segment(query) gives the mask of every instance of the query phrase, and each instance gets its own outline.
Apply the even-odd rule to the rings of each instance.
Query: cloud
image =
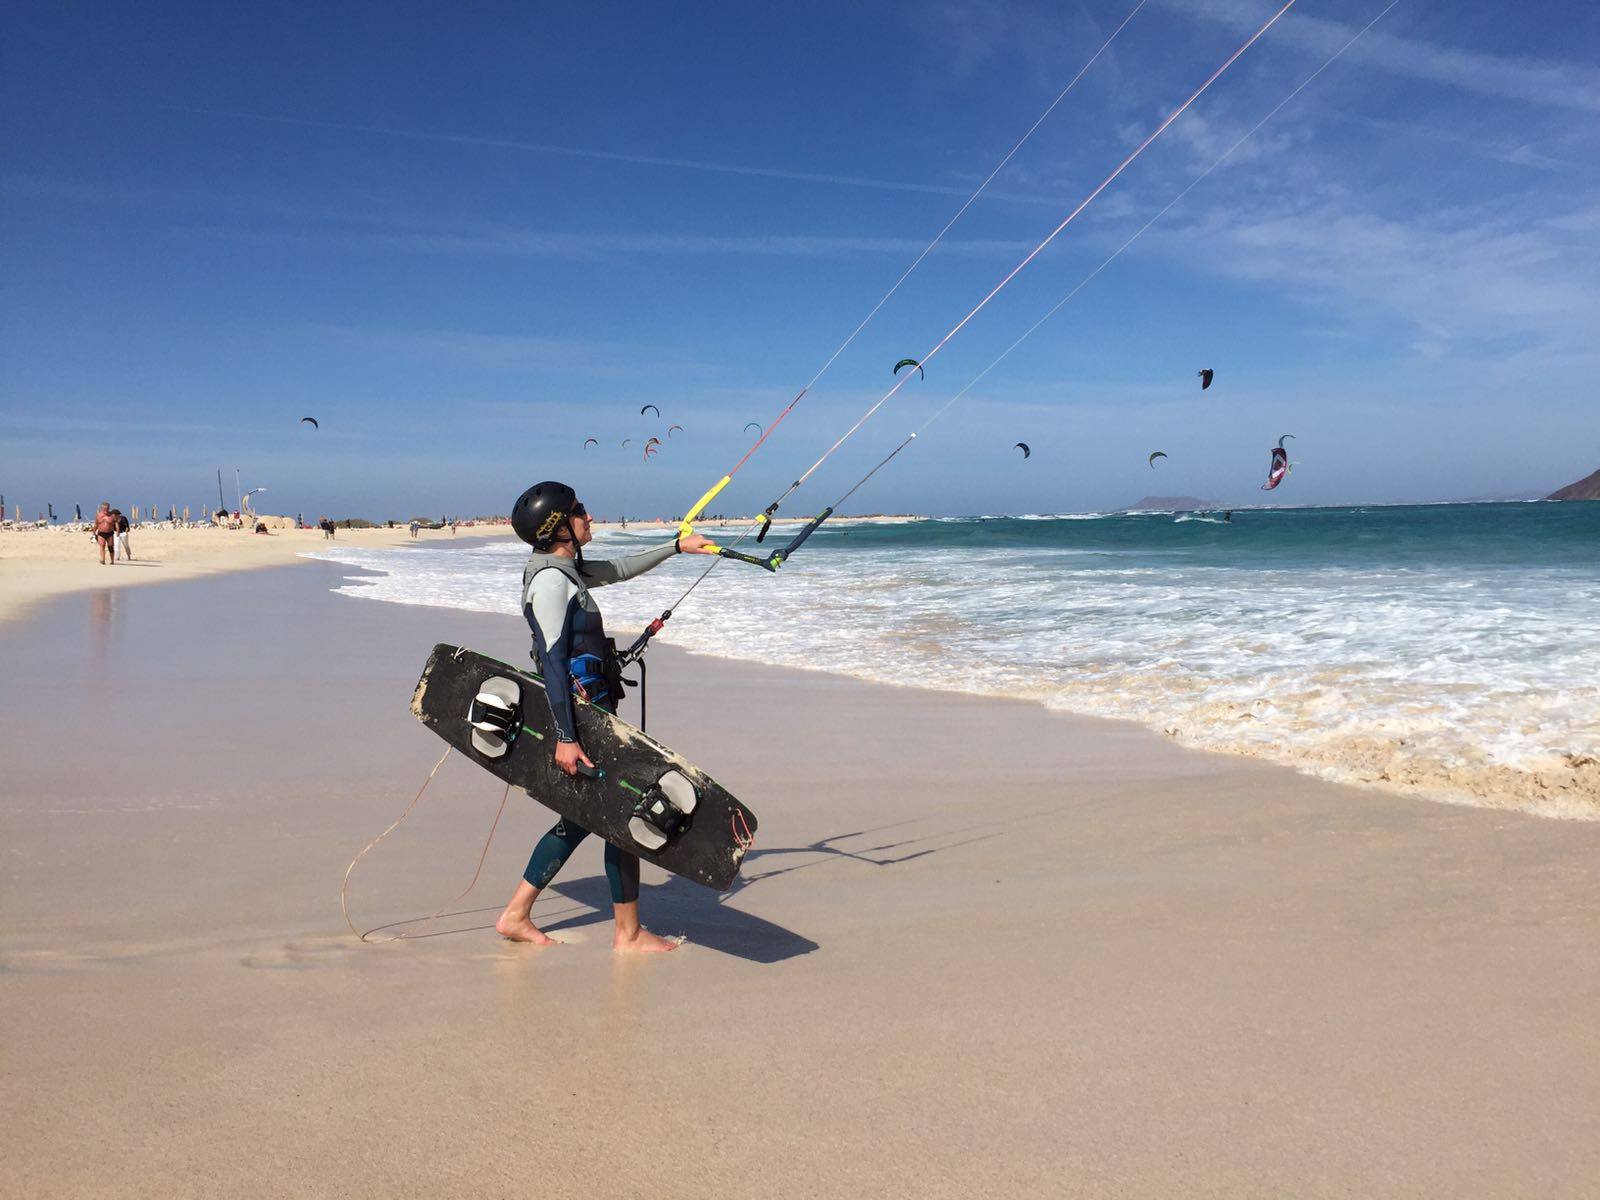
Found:
[[[525,335],[456,330],[390,330],[341,325],[317,325],[310,328],[345,343],[384,357],[402,356],[416,360],[446,361],[489,370],[530,372],[579,371],[590,377],[626,377],[640,374],[640,362],[648,362],[652,375],[677,372],[706,373],[721,370],[721,365],[686,359],[681,349],[603,341],[564,340]]]
[[[1108,12],[1099,7],[1091,15],[1080,2],[1064,13],[1060,4],[1040,5],[1018,0],[945,0],[938,4],[910,7],[904,20],[919,47],[919,53],[939,78],[965,79],[1000,62],[1011,64],[1020,59],[1036,88],[1055,90],[1091,53],[1144,8],[1148,0],[1126,0]],[[1114,52],[1100,65],[1115,78],[1117,67]]]
[[[636,165],[672,168],[745,177],[964,198],[970,194],[970,189],[956,186],[773,167],[529,142],[521,140],[312,119],[242,111],[159,105],[164,109],[202,116],[334,132],[354,133],[443,144]],[[1050,196],[992,191],[984,192],[987,199],[1036,204],[1051,204],[1059,202]]]
[[[150,421],[125,412],[109,417],[85,417],[41,414],[37,415],[21,412],[5,417],[7,436],[15,440],[40,440],[29,435],[58,435],[79,433],[114,434],[120,437],[161,434],[210,434],[228,432],[225,427],[207,423]],[[52,400],[49,405],[53,407],[61,402]]]
[[[891,255],[914,257],[928,247],[923,239],[796,233],[709,234],[689,233],[530,230],[483,222],[466,222],[452,229],[382,204],[366,207],[306,202],[269,195],[249,195],[189,189],[103,187],[39,179],[13,179],[0,186],[0,193],[53,203],[133,204],[170,214],[175,210],[216,210],[259,223],[256,229],[237,229],[216,223],[180,225],[184,234],[273,242],[338,243],[356,250],[587,260],[632,255],[666,257],[730,254],[782,258],[836,258]],[[990,239],[941,239],[938,252],[980,259],[1024,253],[1032,245],[1021,241]],[[263,228],[282,223],[291,229]],[[971,195],[951,188],[951,194]]]
[[[634,256],[677,257],[738,255],[783,258],[851,258],[889,255],[911,258],[925,250],[927,241],[908,238],[810,234],[766,234],[634,233],[531,230],[497,226],[479,225],[429,231],[406,228],[387,233],[338,229],[319,231],[238,230],[201,226],[182,229],[187,236],[342,246],[348,250],[583,260]],[[1032,248],[1032,242],[1004,239],[944,239],[936,253],[978,259],[1014,257]]]
[[[683,256],[734,254],[773,257],[851,257],[885,255],[914,256],[927,246],[923,241],[903,238],[794,234],[755,234],[751,235],[580,233],[506,229],[495,232],[416,234],[373,239],[391,248],[430,252],[484,254],[530,257],[585,258],[640,255]],[[939,245],[942,253],[982,258],[1023,253],[1032,247],[1023,241],[983,239],[977,240],[946,240]]]
[[[1479,124],[1468,133],[1435,124],[1405,121],[1346,112],[1337,112],[1332,115],[1387,134],[1398,134],[1438,145],[1457,147],[1466,153],[1492,162],[1550,172],[1568,172],[1573,171],[1574,163],[1538,150],[1521,137],[1492,135]]]
[[[1215,208],[1188,226],[1155,238],[1172,253],[1202,253],[1204,269],[1294,294],[1334,300],[1369,315],[1378,311],[1400,319],[1416,331],[1418,350],[1432,355],[1477,344],[1502,350],[1508,341],[1526,339],[1554,350],[1580,353],[1593,341],[1593,313],[1600,310],[1600,278],[1572,255],[1559,234],[1594,219],[1592,208],[1540,223],[1501,213],[1441,212],[1400,219],[1352,209],[1344,198],[1285,203],[1267,198],[1245,213],[1237,202]]]
[[[1350,51],[1350,58],[1396,76],[1448,86],[1464,92],[1589,113],[1600,112],[1600,71],[1586,64],[1546,61],[1466,50],[1390,33],[1372,32]],[[1359,26],[1291,12],[1275,34],[1276,40],[1315,54],[1329,54]],[[1229,0],[1158,0],[1163,4],[1190,17],[1218,22],[1231,28],[1250,29],[1260,21],[1260,7]]]
[[[1168,131],[1167,140],[1184,148],[1199,162],[1208,163],[1217,160],[1235,146],[1250,126],[1241,122],[1232,122],[1192,110]],[[1228,162],[1235,166],[1283,153],[1306,139],[1304,132],[1291,128],[1286,129],[1281,122],[1271,132],[1252,136],[1228,155]]]

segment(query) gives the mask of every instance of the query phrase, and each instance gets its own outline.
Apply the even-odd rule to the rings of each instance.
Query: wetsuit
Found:
[[[615,653],[605,635],[601,614],[589,593],[592,588],[634,578],[677,554],[676,542],[661,547],[620,559],[586,562],[581,573],[573,557],[533,552],[523,573],[522,606],[534,636],[533,656],[546,683],[545,691],[559,742],[578,742],[573,693],[612,713],[622,698],[621,687],[611,663]],[[535,888],[545,889],[589,831],[564,818],[545,834],[532,853],[523,878]],[[639,858],[606,844],[605,867],[614,904],[638,900]]]

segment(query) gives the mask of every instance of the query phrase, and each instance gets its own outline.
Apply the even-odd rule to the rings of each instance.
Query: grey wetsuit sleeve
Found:
[[[623,558],[586,562],[586,582],[590,588],[623,581],[641,575],[678,554],[676,541]]]
[[[552,568],[535,572],[524,597],[525,607],[533,622],[538,663],[559,741],[574,742],[578,740],[571,691],[568,685],[570,677],[570,618],[578,592],[577,586],[561,571]]]

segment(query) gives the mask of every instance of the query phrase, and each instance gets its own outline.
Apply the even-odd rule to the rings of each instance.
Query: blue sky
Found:
[[[565,477],[602,513],[678,513],[746,449],[745,421],[770,422],[1137,2],[1114,0],[1055,5],[962,0],[940,4],[319,6],[10,4],[1,36],[0,492],[32,509],[98,501],[200,505],[237,466],[275,511],[369,515],[501,511],[528,482]],[[1405,501],[1554,489],[1600,466],[1600,66],[1600,7],[1585,2],[1403,1],[858,495],[854,511],[1023,512],[1115,507],[1154,490],[1251,503],[1277,435],[1292,431],[1297,470],[1273,498],[1288,503]],[[1278,6],[1273,0],[1148,0],[1093,68],[734,482],[729,510],[761,508],[890,385],[894,361],[923,354]],[[788,511],[819,508],[937,409],[1386,6],[1387,0],[1302,0],[813,479]],[[686,428],[647,466],[637,449],[672,421]],[[1197,369],[1218,372],[1202,397]]]

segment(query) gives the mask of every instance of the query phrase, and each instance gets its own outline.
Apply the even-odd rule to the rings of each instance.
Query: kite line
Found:
[[[718,556],[661,615],[652,621],[624,654],[625,661],[636,660],[674,612],[714,570],[722,558],[733,558],[774,571],[791,555],[834,513],[832,505],[808,522],[788,545],[764,557],[740,553],[736,547],[755,531],[761,541],[781,504],[911,379],[908,373],[877,400],[728,547],[715,547]],[[1074,221],[1298,1],[1288,0],[1242,43],[1180,105],[1167,115],[1124,159],[918,361],[921,366],[934,357]],[[728,483],[733,473],[729,472],[696,503],[680,524],[680,537],[692,533],[692,521]],[[735,468],[743,466],[775,426],[774,422]]]
[[[1035,332],[1052,318],[1152,227],[1164,217],[1201,183],[1212,174],[1393,9],[1401,0],[1390,0],[1389,4],[1357,32],[1153,216],[1103,260],[1059,301],[917,428],[875,465],[842,496],[829,507],[829,512],[835,511],[861,487],[969,392]]]

